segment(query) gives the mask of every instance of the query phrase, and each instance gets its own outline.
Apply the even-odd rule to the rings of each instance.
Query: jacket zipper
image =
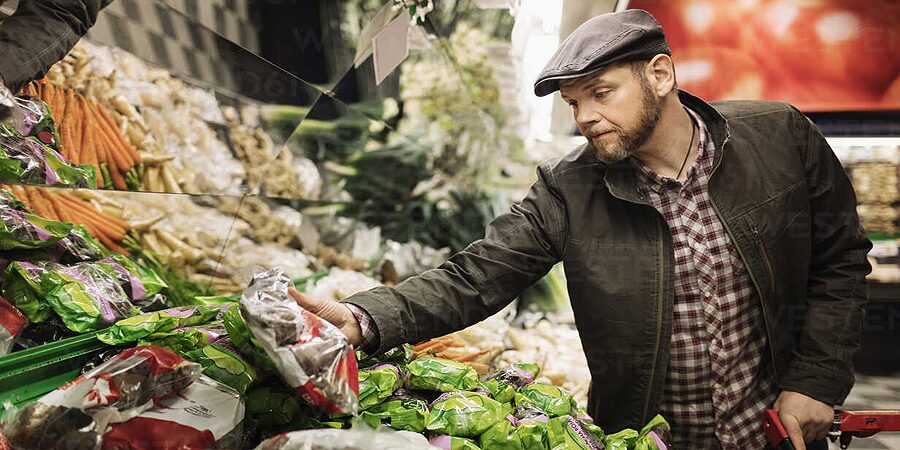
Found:
[[[653,360],[650,373],[650,384],[651,388],[648,391],[642,416],[642,422],[646,422],[652,395],[656,369],[659,356],[659,349],[661,341],[662,321],[663,306],[665,300],[664,296],[666,267],[665,262],[665,248],[664,237],[661,223],[657,219],[657,225],[659,241],[660,267],[661,271],[658,284],[659,292],[658,299],[656,341]]]
[[[712,195],[710,195],[710,203],[715,211],[738,252],[739,255],[759,295],[759,300],[762,311],[768,344],[769,351],[772,367],[776,380],[779,379],[775,358],[771,330],[767,309],[760,286],[749,265],[746,258],[731,229],[727,222],[723,217]],[[721,157],[712,170],[710,179],[722,161]],[[722,144],[722,150],[729,139],[728,135]],[[768,264],[768,258],[764,256]],[[772,271],[770,265],[768,270]]]
[[[775,291],[775,276],[774,271],[772,266],[765,246],[762,241],[760,233],[755,225],[751,225],[751,229],[754,235],[754,239],[761,252],[762,256],[770,278],[770,288],[773,295]]]

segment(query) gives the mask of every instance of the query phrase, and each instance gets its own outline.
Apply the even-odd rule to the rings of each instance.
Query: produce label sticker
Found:
[[[376,85],[380,85],[383,80],[406,59],[409,53],[408,38],[411,18],[408,12],[405,10],[381,31],[373,40],[374,58],[374,65]]]

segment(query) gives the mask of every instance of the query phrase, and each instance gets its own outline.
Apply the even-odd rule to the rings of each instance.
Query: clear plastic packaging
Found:
[[[4,355],[8,353],[15,339],[22,331],[28,321],[20,311],[2,297],[0,297],[0,356]]]
[[[90,450],[99,448],[102,435],[108,424],[127,421],[152,407],[155,401],[170,397],[189,386],[200,375],[200,366],[186,361],[167,349],[145,346],[126,350],[95,369],[79,377],[20,410],[8,409],[3,421],[3,429],[13,448],[25,450],[69,449]]]
[[[41,275],[46,300],[63,321],[71,330],[82,333],[105,328],[120,320],[141,314],[140,310],[132,304],[128,296],[119,284],[119,280],[114,268],[109,264],[101,262],[87,262],[68,266],[50,265]]]
[[[395,450],[399,449],[408,450],[436,450],[422,435],[414,433],[402,431],[355,429],[348,430],[322,429],[299,431],[278,435],[261,443],[255,450]]]
[[[103,435],[102,449],[200,450],[205,449],[237,449],[242,439],[242,430],[241,423],[244,417],[245,406],[240,394],[233,389],[202,375],[198,380],[175,396],[158,401],[154,406],[128,421],[112,424]]]
[[[241,313],[250,331],[271,359],[285,382],[305,400],[329,413],[340,413],[355,414],[358,408],[358,371],[355,352],[342,332],[335,326],[300,307],[287,292],[293,281],[278,268],[256,274],[251,285],[244,292],[240,303]]]

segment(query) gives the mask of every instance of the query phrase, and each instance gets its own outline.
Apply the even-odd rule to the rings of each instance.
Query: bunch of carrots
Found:
[[[13,185],[8,186],[0,185],[0,189],[4,189],[11,192],[35,214],[46,219],[76,224],[85,226],[90,234],[110,249],[122,254],[128,253],[120,244],[127,235],[131,228],[129,224],[120,218],[98,211],[89,203],[59,190]]]
[[[56,122],[61,141],[60,146],[63,157],[76,164],[88,164],[95,168],[98,186],[106,186],[108,181],[118,190],[128,190],[129,184],[138,186],[140,178],[137,167],[141,162],[141,155],[127,140],[121,132],[113,119],[100,104],[87,98],[71,89],[56,86],[42,79],[30,83],[22,90],[23,94],[41,99],[48,105]]]

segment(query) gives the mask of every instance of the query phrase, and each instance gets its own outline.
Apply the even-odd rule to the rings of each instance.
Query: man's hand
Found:
[[[331,300],[315,299],[304,294],[293,288],[289,288],[289,293],[301,307],[338,327],[345,335],[354,347],[358,347],[362,342],[362,332],[359,324],[356,318],[350,310],[345,304]]]
[[[834,417],[834,407],[799,393],[790,391],[782,391],[774,404],[773,409],[778,412],[779,417],[787,432],[794,447],[798,450],[806,450],[805,443],[825,438],[833,423]]]

